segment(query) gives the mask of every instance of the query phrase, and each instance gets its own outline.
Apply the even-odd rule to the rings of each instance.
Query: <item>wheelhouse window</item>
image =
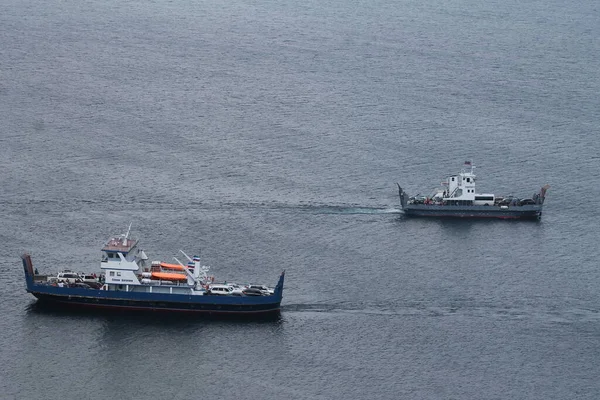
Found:
[[[109,276],[114,276],[115,272],[114,274],[114,271],[110,271]]]

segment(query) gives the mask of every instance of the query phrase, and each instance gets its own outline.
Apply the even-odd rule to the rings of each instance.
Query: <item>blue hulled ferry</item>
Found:
[[[83,307],[101,309],[114,309],[138,311],[156,311],[201,313],[213,315],[275,315],[279,313],[282,298],[285,272],[282,272],[275,287],[271,288],[265,285],[229,283],[225,282],[219,283],[209,273],[210,267],[201,266],[199,256],[189,257],[181,251],[188,261],[185,265],[175,258],[177,264],[156,261],[150,262],[145,252],[138,247],[138,241],[129,237],[129,229],[126,235],[110,238],[103,248],[99,274],[83,274],[65,270],[51,276],[39,274],[34,268],[29,254],[22,255],[27,291],[35,296],[39,302],[58,307]]]
[[[511,196],[500,196],[488,193],[476,193],[475,186],[476,176],[474,172],[475,167],[471,161],[466,161],[460,173],[456,175],[449,176],[446,181],[442,182],[442,188],[435,190],[430,196],[422,196],[418,195],[410,197],[398,183],[400,203],[405,215],[418,217],[457,218],[469,218],[522,219],[541,220],[543,206],[548,185],[543,186],[539,192],[534,194],[531,198],[519,198]]]

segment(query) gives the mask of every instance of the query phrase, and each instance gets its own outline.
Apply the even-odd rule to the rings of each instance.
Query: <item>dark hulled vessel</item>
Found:
[[[442,182],[443,188],[435,191],[431,196],[421,196],[409,197],[398,183],[400,202],[406,216],[448,218],[483,218],[540,220],[546,192],[550,185],[543,186],[540,191],[529,198],[504,197],[491,194],[480,194],[475,192],[475,181],[474,166],[468,160],[459,174],[448,177],[446,181]]]

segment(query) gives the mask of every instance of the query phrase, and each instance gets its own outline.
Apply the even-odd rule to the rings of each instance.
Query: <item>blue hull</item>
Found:
[[[82,289],[94,293],[76,294],[69,294],[70,288],[62,288],[60,295],[47,292],[33,288],[30,292],[41,302],[58,307],[82,307],[107,310],[111,309],[125,311],[152,311],[185,312],[211,314],[261,314],[278,313],[280,309],[280,300],[275,298],[277,296],[259,296],[263,302],[251,301],[239,301],[250,299],[241,297],[235,302],[228,302],[220,301],[222,296],[192,296],[201,297],[203,301],[177,301],[172,297],[193,297],[190,296],[166,295],[169,299],[162,299],[158,296],[142,299],[139,293],[128,298],[123,298],[122,293],[117,297],[101,295],[100,291],[88,289]]]
[[[108,309],[128,311],[161,311],[194,313],[214,315],[261,315],[278,314],[283,293],[284,273],[281,274],[273,295],[265,296],[231,296],[168,294],[142,292],[108,291],[89,288],[69,287],[61,287],[44,284],[39,284],[34,282],[33,270],[29,256],[25,255],[23,259],[23,263],[27,287],[27,291],[35,296],[39,302],[60,308],[69,307],[84,307],[94,309]]]

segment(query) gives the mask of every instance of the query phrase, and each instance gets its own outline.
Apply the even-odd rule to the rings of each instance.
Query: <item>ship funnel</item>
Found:
[[[201,265],[200,262],[200,257],[195,255],[194,257],[193,255],[193,262],[195,267],[194,270],[194,276],[197,280],[199,278],[200,274]]]

